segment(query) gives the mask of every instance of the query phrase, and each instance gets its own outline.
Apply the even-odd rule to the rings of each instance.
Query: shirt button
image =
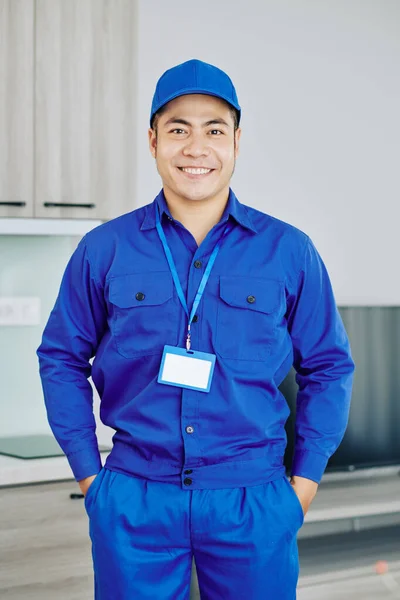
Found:
[[[256,300],[256,298],[254,296],[250,295],[247,298],[247,302],[251,304],[255,302]]]
[[[192,479],[190,478],[185,478],[184,480],[184,484],[187,485],[191,485],[192,483]]]
[[[141,293],[143,292],[138,292],[135,297],[139,301],[141,301],[145,299],[145,294]]]
[[[192,433],[194,432],[194,428],[191,426],[187,426],[186,428],[186,432],[191,434]]]
[[[190,469],[189,470],[185,470],[184,473],[185,474],[190,474],[194,471]]]
[[[197,259],[194,263],[194,267],[198,269],[200,269],[202,266],[202,262],[198,260]]]
[[[196,315],[194,315],[192,322],[195,323],[198,321],[198,316]]]

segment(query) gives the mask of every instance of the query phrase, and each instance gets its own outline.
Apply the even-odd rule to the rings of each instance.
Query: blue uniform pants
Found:
[[[189,595],[193,555],[202,600],[295,600],[299,569],[297,533],[304,520],[301,504],[286,475],[278,479],[256,486],[218,489],[184,490],[177,484],[158,482],[112,471],[104,466],[89,488],[84,501],[89,520],[89,530],[91,539],[96,600],[189,600]]]

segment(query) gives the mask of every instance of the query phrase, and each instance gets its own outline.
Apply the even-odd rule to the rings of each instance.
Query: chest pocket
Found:
[[[109,300],[112,306],[111,329],[119,353],[126,358],[139,357],[161,353],[165,344],[178,345],[178,312],[174,294],[173,281],[170,272],[151,272],[125,275],[115,277],[110,280],[109,295]]]
[[[279,309],[283,300],[283,283],[276,280],[246,277],[236,277],[220,276],[220,283],[215,344],[215,351],[224,358],[233,359],[264,361],[268,359],[276,332],[276,326]]]

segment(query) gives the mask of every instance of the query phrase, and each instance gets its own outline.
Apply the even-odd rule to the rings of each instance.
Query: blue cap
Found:
[[[190,94],[203,94],[215,96],[224,100],[234,107],[238,112],[238,122],[239,124],[241,113],[241,108],[239,104],[235,88],[229,76],[222,70],[212,65],[196,59],[192,59],[183,63],[179,64],[164,72],[157,83],[155,92],[153,98],[150,117],[150,124],[155,113],[164,105],[170,101],[180,96]]]

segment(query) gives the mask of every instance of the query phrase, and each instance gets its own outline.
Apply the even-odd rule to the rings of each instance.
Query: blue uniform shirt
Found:
[[[347,337],[335,300],[327,270],[311,239],[298,228],[241,203],[230,188],[228,202],[220,222],[213,227],[199,247],[190,232],[170,215],[163,191],[150,204],[98,226],[83,237],[65,269],[60,289],[37,351],[48,419],[54,435],[65,454],[77,481],[97,473],[102,466],[97,442],[90,375],[101,398],[100,416],[103,423],[115,430],[113,446],[105,464],[109,469],[160,481],[180,483],[183,489],[209,489],[256,485],[281,477],[286,472],[282,461],[287,443],[284,425],[291,411],[278,387],[294,364],[298,389],[292,474],[320,482],[328,460],[341,443],[348,421],[354,366]],[[164,344],[185,348],[187,317],[179,300],[156,227],[155,202],[159,203],[161,220],[190,310],[210,255],[228,220],[235,225],[222,244],[191,329],[192,349],[217,354],[214,376],[209,393],[159,384],[157,380]]]

